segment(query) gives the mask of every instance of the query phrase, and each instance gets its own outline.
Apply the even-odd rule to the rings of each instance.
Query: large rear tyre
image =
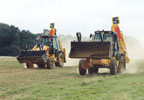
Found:
[[[123,73],[125,68],[125,60],[123,56],[122,55],[120,62],[119,61],[118,73]]]
[[[61,51],[57,56],[57,62],[55,62],[56,67],[63,67],[64,63],[64,55]]]
[[[30,68],[29,63],[26,63],[26,68],[30,69],[28,68]]]
[[[124,71],[126,71],[126,64],[125,57],[123,62],[124,66]]]
[[[99,67],[94,67],[93,69],[95,74],[96,73],[97,74],[99,69],[97,68]]]
[[[86,71],[87,70],[83,69],[84,60],[80,60],[79,63],[79,74],[82,75],[86,75]]]
[[[117,73],[117,67],[116,60],[112,60],[110,66],[110,74],[112,75],[116,75]]]
[[[54,67],[54,60],[51,58],[50,57],[47,61],[47,68],[49,69],[53,69]]]
[[[123,66],[121,62],[118,63],[120,63],[118,69],[117,68],[117,73],[121,74],[123,71],[123,67],[122,69]]]
[[[26,67],[29,69],[33,69],[34,67],[33,63],[31,62],[26,62]]]

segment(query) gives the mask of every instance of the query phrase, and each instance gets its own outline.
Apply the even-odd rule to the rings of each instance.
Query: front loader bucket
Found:
[[[71,42],[71,48],[69,56],[71,58],[89,58],[104,59],[111,58],[111,53],[112,55],[111,51],[112,51],[111,49],[110,42]]]
[[[46,51],[42,50],[43,51],[24,51],[20,52],[20,54],[17,58],[17,59],[19,62],[20,63],[32,62],[33,63],[46,63],[47,62],[46,55]]]

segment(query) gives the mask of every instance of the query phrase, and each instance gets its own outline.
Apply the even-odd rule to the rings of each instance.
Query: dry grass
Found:
[[[136,63],[140,70],[136,73],[134,74],[129,74],[127,73],[119,75],[113,76],[108,75],[110,74],[102,74],[90,76],[89,75],[83,76],[78,75],[77,67],[69,67],[50,69],[52,70],[44,69],[27,69],[23,68],[23,64],[18,64],[15,58],[3,58],[1,59],[0,60],[0,100],[144,100],[144,94],[143,96],[144,90],[144,79],[143,81],[144,73],[144,64],[143,59],[141,62],[140,60]]]

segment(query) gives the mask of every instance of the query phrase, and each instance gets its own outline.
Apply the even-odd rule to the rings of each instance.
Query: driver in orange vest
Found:
[[[49,36],[57,35],[56,34],[56,29],[54,27],[54,23],[51,23],[50,26],[51,30],[50,28]]]

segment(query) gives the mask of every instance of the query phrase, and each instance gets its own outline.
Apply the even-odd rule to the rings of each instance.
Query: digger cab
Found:
[[[117,41],[117,37],[116,33],[115,33],[111,31],[96,31],[94,35],[92,35],[92,40],[96,42],[113,42]]]
[[[56,36],[42,36],[42,37],[39,41],[40,46],[44,47],[43,46],[45,45],[49,47],[49,54],[55,54],[59,52],[60,50],[59,42],[58,41],[58,37]]]
[[[119,49],[119,44],[117,36],[117,34],[111,31],[96,31],[93,38],[92,37],[93,41],[98,42],[107,42],[108,43],[109,41],[113,55],[114,57],[117,51],[118,53]]]

